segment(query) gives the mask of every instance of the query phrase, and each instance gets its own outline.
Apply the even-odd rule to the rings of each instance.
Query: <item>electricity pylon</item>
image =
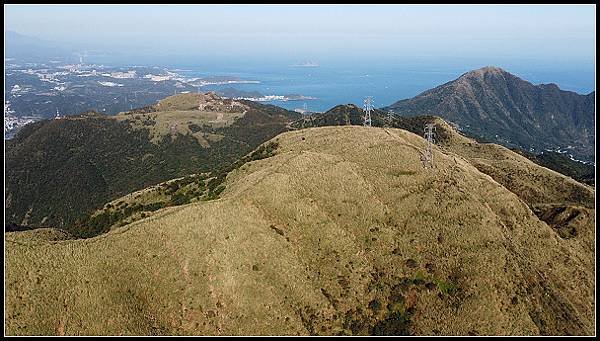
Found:
[[[434,142],[435,130],[435,123],[427,123],[424,129],[424,136],[427,140],[427,149],[425,153],[422,158],[424,168],[433,168],[433,159],[432,146]]]
[[[371,116],[372,106],[374,102],[372,96],[367,96],[364,101],[364,109],[365,113],[364,122],[364,126],[369,126],[369,128],[372,124],[371,120]]]

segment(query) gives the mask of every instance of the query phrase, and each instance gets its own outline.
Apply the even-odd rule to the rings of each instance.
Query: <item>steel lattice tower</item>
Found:
[[[424,136],[427,140],[427,149],[425,154],[424,155],[423,159],[424,167],[427,168],[433,168],[433,161],[432,144],[434,143],[435,129],[435,124],[433,123],[427,123],[424,129]]]
[[[371,126],[371,112],[373,108],[372,106],[374,102],[372,96],[367,96],[364,101],[364,109],[365,113],[364,122],[364,126]]]

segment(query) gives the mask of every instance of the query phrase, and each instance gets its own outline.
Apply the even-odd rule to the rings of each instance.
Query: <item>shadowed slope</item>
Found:
[[[8,222],[35,227],[60,227],[80,236],[98,235],[101,231],[83,229],[78,222],[107,202],[131,192],[171,179],[201,172],[209,172],[234,162],[267,140],[286,130],[286,125],[300,115],[277,107],[245,101],[233,101],[209,94],[185,94],[169,97],[152,106],[113,116],[89,113],[57,120],[43,121],[26,126],[15,138],[6,142],[6,213]]]
[[[462,130],[502,145],[529,150],[533,148],[538,152],[559,147],[572,153],[579,159],[594,161],[595,92],[585,95],[559,89],[556,84],[546,84],[534,85],[497,67],[484,67],[464,74],[454,80],[424,92],[410,99],[401,100],[383,109],[404,116],[429,115],[439,116],[460,126]]]

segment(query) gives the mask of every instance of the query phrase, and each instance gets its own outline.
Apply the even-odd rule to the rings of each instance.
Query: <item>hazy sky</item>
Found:
[[[172,55],[190,54],[205,55],[225,55],[234,53],[241,56],[319,59],[351,54],[359,56],[374,55],[390,58],[429,56],[454,57],[475,57],[500,56],[511,58],[541,58],[556,60],[593,62],[595,58],[595,7],[590,5],[574,6],[409,6],[405,5],[365,6],[244,6],[238,5],[198,6],[116,5],[98,6],[78,6],[4,5],[5,29],[41,38],[85,47],[143,54]]]

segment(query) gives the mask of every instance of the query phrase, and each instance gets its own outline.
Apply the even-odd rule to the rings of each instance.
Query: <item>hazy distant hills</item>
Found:
[[[17,58],[21,61],[32,62],[40,62],[55,59],[59,59],[65,61],[76,61],[77,59],[74,54],[74,50],[62,47],[57,43],[25,35],[12,31],[5,31],[5,58]]]
[[[94,238],[78,240],[58,229],[6,233],[6,334],[91,335],[370,335],[593,335],[595,330],[594,215],[594,189],[540,166],[500,145],[482,144],[459,134],[441,119],[429,118],[437,126],[437,143],[433,148],[434,168],[423,168],[420,158],[427,144],[421,136],[402,129],[382,127],[334,126],[301,129],[280,134],[258,148],[259,155],[227,173],[219,199],[163,208]],[[154,187],[144,193],[134,193],[123,200],[131,207],[147,204]]]
[[[265,141],[285,130],[287,124],[301,115],[277,107],[245,101],[224,100],[212,94],[186,94],[166,98],[156,105],[112,116],[89,113],[57,120],[47,120],[25,126],[12,140],[6,141],[6,218],[8,222],[36,227],[45,226],[74,229],[78,220],[112,199],[157,183],[191,174],[211,171],[235,161]],[[77,231],[87,236],[95,231]]]
[[[561,90],[554,84],[534,85],[511,74],[497,67],[486,67],[463,74],[457,79],[422,93],[413,98],[399,101],[383,109],[392,111],[400,116],[432,115],[439,116],[457,125],[461,130],[510,147],[519,147],[526,150],[533,148],[538,152],[547,149],[559,148],[573,154],[577,158],[593,162],[594,154],[595,91],[587,95]]]

